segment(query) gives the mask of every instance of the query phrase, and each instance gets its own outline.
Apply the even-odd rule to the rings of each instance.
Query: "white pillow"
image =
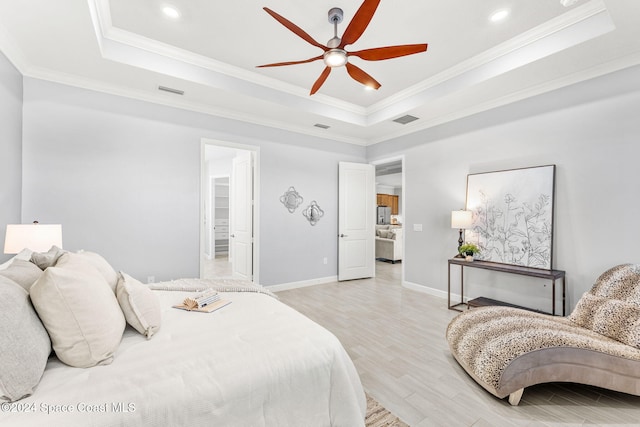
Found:
[[[115,293],[116,287],[118,280],[118,275],[111,265],[107,262],[105,258],[98,254],[93,252],[80,250],[82,251],[78,251],[76,255],[80,256],[83,260],[89,263],[99,271],[104,277],[107,281],[113,292]]]
[[[150,288],[124,272],[120,272],[120,277],[116,289],[116,296],[128,324],[149,339],[160,328],[161,320],[161,310],[158,298]]]
[[[49,334],[55,352],[59,359],[70,366],[79,367],[88,367],[112,363],[114,353],[118,348],[125,326],[125,319],[114,294],[102,274],[89,264],[84,262],[72,253],[65,253],[58,261],[56,267],[49,267],[31,288],[30,295],[35,308]]]

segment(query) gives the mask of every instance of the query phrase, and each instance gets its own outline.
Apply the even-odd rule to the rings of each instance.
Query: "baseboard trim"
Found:
[[[402,286],[408,289],[427,294],[446,300],[448,297],[447,292],[442,290],[433,288],[415,283],[407,281],[403,281]],[[460,301],[460,295],[458,294],[451,293],[451,301]],[[465,302],[467,299],[465,297]]]
[[[338,278],[337,276],[330,276],[328,277],[320,278],[303,281],[295,282],[291,282],[277,285],[265,286],[269,291],[276,292],[294,289],[306,287],[313,286],[321,284],[333,282],[337,282]]]

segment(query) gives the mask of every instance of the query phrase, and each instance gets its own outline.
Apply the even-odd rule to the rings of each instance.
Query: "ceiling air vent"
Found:
[[[322,129],[329,129],[330,127],[330,126],[323,124],[319,123],[315,123],[317,124],[314,124],[314,126]]]
[[[184,91],[182,90],[172,88],[163,86],[158,86],[158,88],[159,90],[175,94],[180,95],[184,95]]]
[[[403,116],[393,120],[395,122],[405,125],[418,119],[417,117],[409,115],[404,115],[406,116]]]

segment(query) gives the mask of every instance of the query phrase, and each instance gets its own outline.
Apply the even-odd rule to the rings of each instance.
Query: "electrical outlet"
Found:
[[[147,283],[155,283],[155,276],[148,276],[147,279]]]
[[[328,264],[328,259],[329,258],[325,257],[323,259],[323,264],[326,265]]]

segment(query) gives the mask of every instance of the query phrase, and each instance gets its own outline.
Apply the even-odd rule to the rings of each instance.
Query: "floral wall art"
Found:
[[[473,211],[473,225],[465,231],[465,241],[478,244],[481,252],[475,257],[481,260],[539,268],[552,269],[552,254],[555,165],[542,166],[468,175],[466,209]]]

